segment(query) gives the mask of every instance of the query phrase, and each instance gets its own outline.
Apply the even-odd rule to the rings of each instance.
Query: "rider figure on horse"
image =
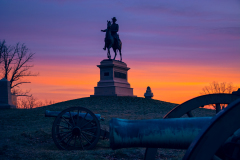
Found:
[[[113,17],[112,19],[111,30],[111,34],[114,39],[114,43],[117,43],[117,46],[119,46],[121,41],[118,34],[117,33],[119,29],[119,25],[117,24],[116,23],[117,20],[116,17]],[[103,49],[106,50],[106,42],[105,45]],[[106,30],[101,30],[102,32],[106,32]]]

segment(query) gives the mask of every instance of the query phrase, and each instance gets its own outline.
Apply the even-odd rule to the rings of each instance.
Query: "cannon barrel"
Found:
[[[212,117],[197,117],[193,118],[178,118],[162,119],[140,120],[129,120],[114,118],[111,119],[110,124],[110,147],[113,149],[125,148],[136,147],[161,148],[183,149],[187,149],[196,136],[198,135],[203,126],[209,123]]]
[[[57,117],[61,111],[52,111],[46,110],[45,113],[45,117]],[[90,120],[94,119],[93,118],[90,114],[83,113],[79,113],[79,114],[79,116],[83,118],[85,115],[86,115],[85,119]],[[70,116],[69,112],[67,112],[62,115],[66,118],[70,118]],[[100,114],[95,114],[95,116],[96,116],[98,120],[104,120],[103,117],[102,119]],[[71,114],[71,116],[76,116],[78,113],[76,112],[70,112]]]

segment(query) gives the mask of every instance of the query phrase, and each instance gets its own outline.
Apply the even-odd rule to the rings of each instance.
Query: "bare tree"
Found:
[[[238,87],[233,86],[233,84],[231,83],[221,82],[221,83],[214,81],[213,82],[208,85],[210,86],[205,86],[202,90],[201,94],[204,94],[202,95],[206,94],[221,93],[227,93],[231,94],[232,92],[238,88]]]
[[[213,82],[208,85],[210,86],[206,86],[201,90],[203,91],[199,93],[203,95],[207,94],[222,93],[226,93],[230,94],[234,91],[238,89],[238,87],[233,85],[230,81],[230,83],[223,82],[219,83],[220,82],[213,81]],[[226,106],[226,104],[221,104],[221,108],[227,107]],[[214,104],[211,105],[216,109],[216,105]]]
[[[33,73],[29,70],[34,66],[32,64],[28,64],[32,61],[34,54],[35,53],[31,53],[24,43],[22,44],[18,43],[14,46],[7,46],[5,40],[1,41],[3,42],[0,41],[0,64],[2,71],[2,77],[5,78],[10,81],[10,86],[13,93],[21,94],[25,94],[28,92],[22,92],[19,88],[20,85],[26,83],[30,83],[29,81],[25,81],[23,77],[33,76],[37,76],[38,74]]]
[[[29,109],[52,104],[55,102],[53,101],[47,101],[46,99],[45,103],[36,99],[34,96],[30,95],[29,96],[30,90],[23,91],[20,89],[20,85],[26,83],[31,83],[23,78],[31,76],[35,76],[39,75],[30,71],[33,66],[33,65],[29,63],[32,62],[34,54],[34,53],[30,52],[26,46],[27,45],[18,43],[14,46],[9,45],[9,46],[6,45],[6,41],[4,41],[6,40],[0,41],[0,66],[1,68],[0,73],[3,79],[4,78],[5,78],[10,81],[10,85],[12,94],[14,94],[20,96],[17,101],[17,106],[18,108],[22,108]]]
[[[54,104],[54,101],[51,101],[45,100],[45,102],[44,102],[40,100],[39,100],[33,96],[29,96],[27,97],[23,97],[19,98],[18,103],[18,104],[17,108],[26,109],[30,109],[40,107],[49,105]]]

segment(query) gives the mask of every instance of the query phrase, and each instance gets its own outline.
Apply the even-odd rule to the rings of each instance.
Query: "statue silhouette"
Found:
[[[108,50],[107,55],[109,59],[111,59],[110,48],[113,48],[113,50],[115,54],[114,61],[115,59],[117,54],[117,50],[119,51],[120,55],[120,61],[122,61],[122,55],[121,53],[122,43],[120,39],[118,34],[117,33],[119,29],[119,25],[115,23],[117,20],[114,16],[112,19],[113,24],[112,22],[112,25],[110,21],[107,21],[107,29],[103,30],[100,31],[105,32],[106,32],[105,39],[105,45],[103,49],[106,50],[107,47]]]

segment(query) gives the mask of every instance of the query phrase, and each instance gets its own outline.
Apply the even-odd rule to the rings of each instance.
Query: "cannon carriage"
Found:
[[[45,113],[45,117],[56,117],[53,124],[52,129],[52,137],[54,142],[59,149],[71,150],[75,149],[79,149],[86,150],[94,148],[100,138],[104,139],[109,137],[109,132],[105,131],[100,128],[100,120],[104,120],[101,118],[100,114],[95,114],[89,110],[85,108],[81,107],[71,107],[59,112],[61,111],[50,111],[46,110]]]
[[[240,121],[231,115],[235,112],[225,112],[229,107],[220,112],[218,115],[230,114],[231,118],[237,121],[234,123],[235,129],[230,130],[231,134],[226,134],[225,139],[216,132],[208,133],[210,131],[205,126],[209,125],[211,130],[211,124],[216,123],[218,125],[217,129],[221,128],[223,121],[219,119],[215,120],[216,122],[210,117],[200,118],[180,118],[184,113],[192,117],[191,111],[198,107],[210,104],[228,104],[239,98],[240,96],[229,94],[216,94],[212,95],[208,95],[197,97],[178,106],[166,114],[164,118],[172,118],[167,121],[163,119],[149,121],[149,125],[143,121],[145,120],[135,121],[138,125],[133,124],[133,121],[113,119],[110,123],[110,134],[108,131],[101,129],[100,125],[101,117],[99,114],[94,114],[88,109],[81,107],[73,107],[66,109],[61,112],[51,111],[46,111],[45,116],[48,117],[56,117],[52,127],[52,137],[56,145],[60,149],[64,149],[68,150],[75,149],[93,149],[100,138],[110,138],[110,145],[113,149],[131,147],[143,147],[147,148],[145,154],[145,160],[154,159],[156,154],[157,148],[179,148],[179,147],[187,149],[188,147],[193,149],[190,151],[188,150],[184,158],[189,160],[193,158],[185,158],[188,152],[195,155],[199,152],[204,154],[204,148],[195,150],[191,143],[195,141],[200,134],[203,135],[199,139],[207,133],[207,137],[212,136],[223,141],[220,145],[213,145],[218,149],[212,150],[217,155],[213,156],[223,159],[227,156],[233,158],[234,156],[238,158],[240,157],[237,152],[239,144],[237,137],[234,137],[234,142],[230,141],[223,146],[222,145],[226,140],[226,135],[227,138],[232,136],[240,126],[238,126]],[[180,130],[182,124],[182,133],[177,135],[174,132],[176,139],[180,141],[183,139],[178,137],[184,136],[187,143],[183,142],[183,145],[177,141],[170,146],[169,142],[165,144],[160,141],[153,143],[153,140],[156,140],[156,136],[161,138],[166,141],[167,141],[173,138],[167,134],[163,135],[161,130],[171,127],[173,132]],[[121,135],[120,131],[113,132],[113,128],[120,128],[123,124],[122,133],[126,133],[126,131],[133,134],[137,134],[137,139],[132,136],[134,135]],[[234,102],[234,105],[228,105],[232,108],[239,108],[240,102]],[[216,153],[223,148],[229,152],[220,155]],[[144,123],[148,126],[154,122],[153,128],[144,127]],[[207,150],[211,150],[211,145],[205,143]],[[138,134],[141,128],[143,133],[142,137]],[[193,135],[189,136],[189,131],[195,132]],[[132,125],[127,130],[126,126],[131,124]],[[124,136],[128,136],[128,142]],[[232,147],[235,152],[230,151]],[[148,135],[145,128],[148,128]],[[220,100],[216,96],[221,96]],[[136,126],[140,127],[136,131]],[[124,121],[124,123],[119,123],[120,121]],[[116,138],[119,140],[117,144]],[[145,143],[143,146],[143,138]],[[154,133],[154,136],[149,133]],[[204,133],[201,132],[205,129]],[[122,142],[121,146],[119,142]],[[134,144],[132,146],[128,144]],[[233,125],[225,126],[228,127]],[[237,109],[235,109],[238,114]],[[169,121],[174,121],[173,123]],[[158,132],[161,134],[156,134]]]

